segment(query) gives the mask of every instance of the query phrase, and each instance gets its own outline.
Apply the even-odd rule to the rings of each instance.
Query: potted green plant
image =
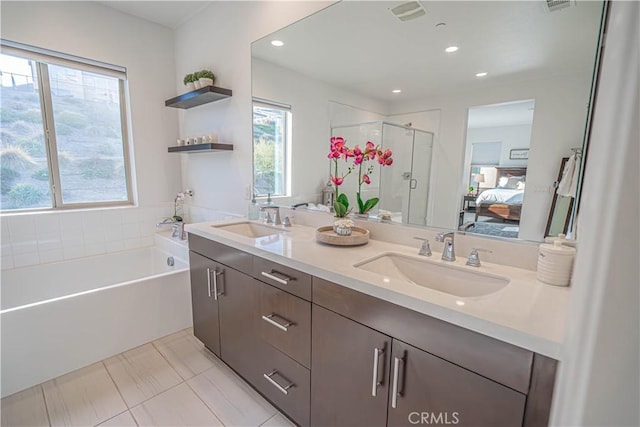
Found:
[[[199,79],[200,71],[193,73],[193,81],[195,88],[195,89],[199,89],[202,87],[200,83]]]
[[[211,86],[214,84],[215,80],[215,76],[213,72],[209,70],[203,69],[197,73],[199,82],[201,86],[202,87]]]
[[[196,90],[195,89],[195,87],[194,82],[195,78],[194,74],[191,73],[186,75],[185,76],[183,80],[184,85],[186,86],[188,91]]]

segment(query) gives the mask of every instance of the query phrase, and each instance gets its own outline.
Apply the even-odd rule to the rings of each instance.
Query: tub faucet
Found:
[[[174,221],[168,218],[161,222],[156,224],[156,227],[159,228],[163,226],[172,226],[172,238],[183,240],[187,240],[187,236],[184,227],[184,222],[178,221]]]
[[[444,248],[441,259],[445,261],[455,261],[454,239],[455,233],[451,232],[446,233],[442,232],[437,234],[435,238],[437,242],[444,242]]]
[[[265,218],[265,222],[266,224],[270,223],[273,225],[281,225],[282,223],[280,217],[279,207],[277,206],[264,206],[260,208],[260,210],[266,212]],[[273,211],[273,215],[271,216],[268,211]]]

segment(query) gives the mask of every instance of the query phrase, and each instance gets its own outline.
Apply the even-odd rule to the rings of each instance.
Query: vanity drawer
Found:
[[[260,298],[261,315],[260,326],[260,336],[266,341],[308,368],[310,368],[311,326],[311,303],[267,284],[261,283]]]
[[[264,349],[256,359],[258,374],[252,383],[256,389],[289,417],[299,425],[308,426],[310,422],[310,371],[273,347],[263,344]]]
[[[309,301],[311,300],[311,276],[289,267],[270,261],[258,257],[254,257],[253,264],[253,273],[254,277],[266,283],[274,286]]]
[[[249,275],[252,275],[252,261],[253,255],[205,238],[189,233],[188,242],[189,240],[189,249],[211,259]]]

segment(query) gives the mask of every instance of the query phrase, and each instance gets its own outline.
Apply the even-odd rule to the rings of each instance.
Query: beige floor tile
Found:
[[[193,378],[188,381],[189,386],[193,389],[221,421],[228,426],[258,426],[276,414],[277,410],[249,386],[226,366],[216,366]]]
[[[114,417],[98,425],[98,427],[136,427],[137,425],[133,417],[129,411],[126,411],[121,414]]]
[[[62,425],[79,426],[96,425],[126,410],[127,408],[103,364],[100,362],[72,372],[42,384],[51,424],[55,426]]]
[[[130,408],[178,384],[183,380],[156,349],[153,345],[149,343],[105,360],[105,365],[126,403]]]
[[[131,409],[137,423],[141,426],[222,426],[222,424],[199,398],[189,387],[185,382]]]
[[[186,380],[195,376],[203,372],[221,362],[210,352],[190,333],[186,331],[179,332],[162,338],[152,343],[169,362],[182,378]]]
[[[295,427],[295,424],[290,421],[284,416],[282,414],[278,413],[271,418],[263,424],[262,423],[261,427]]]
[[[45,403],[41,386],[38,385],[6,397],[1,400],[1,426],[48,426],[49,424]]]

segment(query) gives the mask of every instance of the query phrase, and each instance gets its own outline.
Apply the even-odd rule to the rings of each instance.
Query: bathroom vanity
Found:
[[[249,221],[219,222],[188,225],[194,329],[195,336],[279,409],[299,425],[328,426],[442,425],[531,426],[547,425],[561,339],[551,331],[542,319],[562,317],[565,304],[545,305],[544,301],[567,301],[568,290],[543,286],[535,281],[535,272],[509,267],[486,265],[481,273],[510,279],[504,288],[486,295],[461,296],[425,289],[396,278],[357,267],[364,260],[371,260],[381,253],[393,253],[411,259],[416,249],[374,240],[364,247],[334,248],[315,242],[312,227],[268,228]],[[435,253],[429,262],[438,265],[443,263]],[[453,274],[464,269],[455,264]]]

